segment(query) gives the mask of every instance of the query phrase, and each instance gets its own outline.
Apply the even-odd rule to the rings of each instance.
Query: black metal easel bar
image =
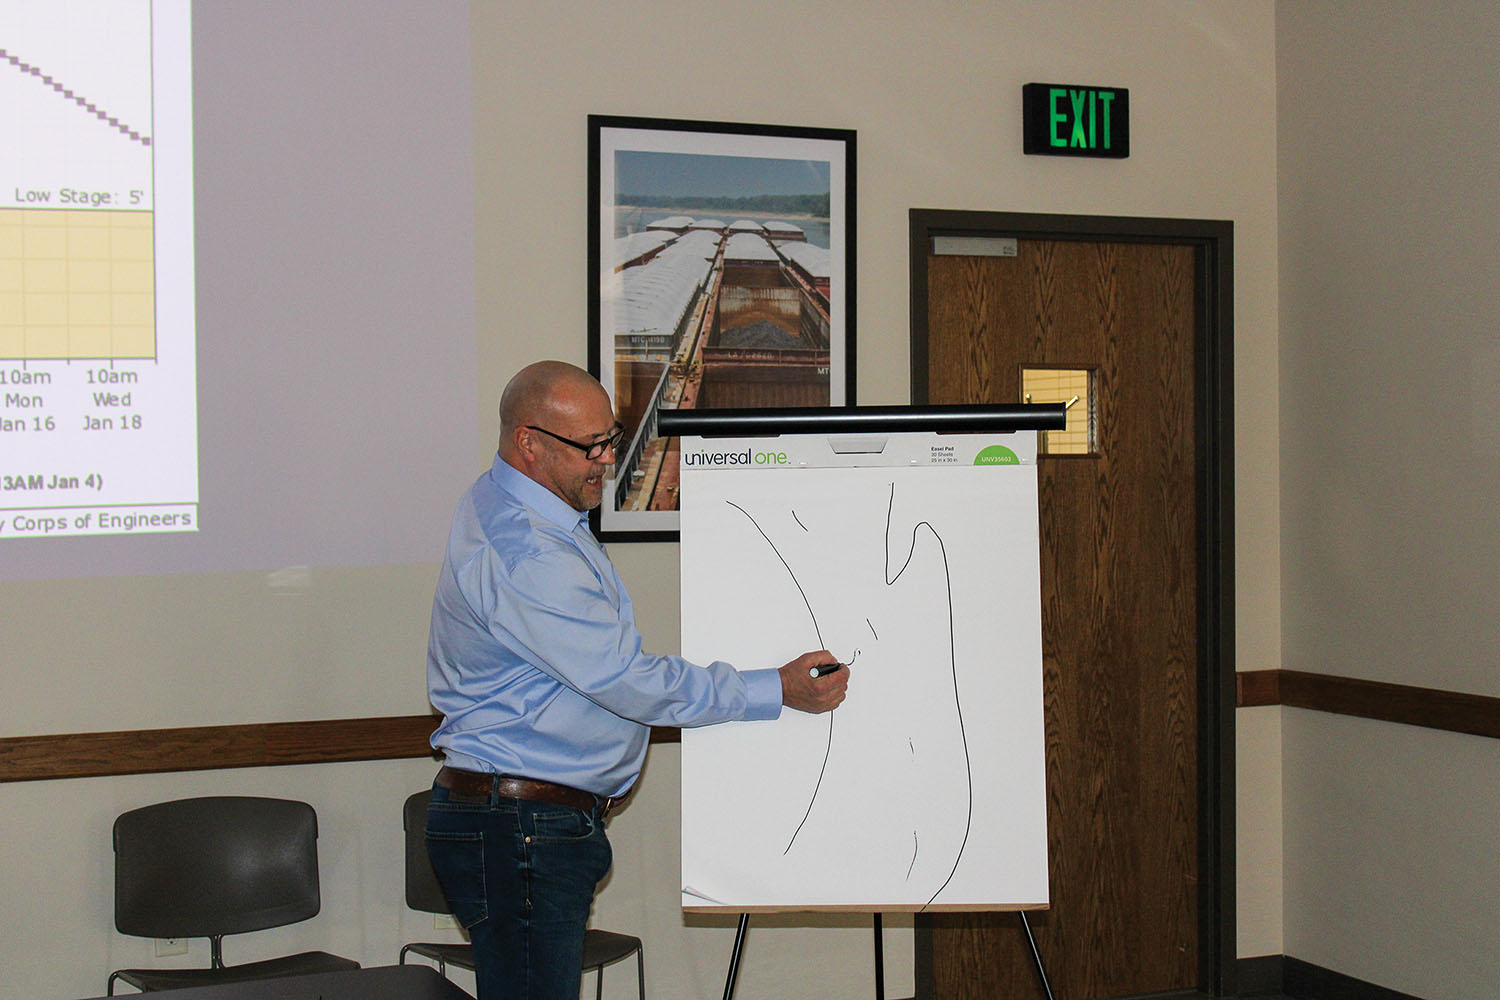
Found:
[[[723,1000],[732,1000],[736,984],[743,947],[748,925],[748,912],[740,915],[726,981]]]
[[[1044,966],[1043,961],[1036,943],[1025,911],[1017,911],[1021,923],[1047,1000],[1055,1000]]]
[[[723,1000],[731,1000],[737,983],[737,977],[748,925],[748,914],[743,912],[740,916],[725,985]],[[876,1000],[884,1000],[884,975],[882,917],[881,913],[873,913],[875,986]],[[1043,971],[1043,983],[1046,988],[1046,977]],[[1040,959],[1038,955],[1037,960],[1040,972]],[[1051,996],[1049,989],[1048,994],[1049,1000]]]
[[[657,416],[659,437],[692,435],[710,437],[810,433],[888,433],[906,431],[952,432],[1009,432],[1027,430],[1063,429],[1066,424],[1066,409],[1063,403],[1029,404],[823,407],[756,409],[750,408],[661,410]]]
[[[737,977],[748,925],[748,914],[743,912],[740,916],[727,976],[723,1000],[731,1000],[737,983]],[[1017,911],[1045,996],[1049,1000],[1055,1000],[1040,952],[1037,945],[1025,911]],[[873,916],[874,938],[875,983],[876,1000],[884,1000],[884,981],[882,915],[874,912]]]

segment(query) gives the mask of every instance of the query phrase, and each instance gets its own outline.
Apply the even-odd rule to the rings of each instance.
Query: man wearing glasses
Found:
[[[640,771],[652,725],[695,726],[729,721],[775,719],[784,705],[805,712],[829,712],[844,700],[849,673],[844,667],[814,678],[814,668],[837,663],[828,651],[807,652],[779,668],[739,670],[722,661],[699,667],[677,656],[645,653],[623,582],[587,526],[587,512],[601,503],[606,476],[624,435],[604,388],[581,368],[546,360],[519,371],[501,395],[499,455],[458,505],[435,595],[428,651],[429,699],[445,717],[430,741],[446,758],[434,784],[427,829],[429,854],[455,915],[468,930],[473,944],[479,1000],[577,1000],[585,927],[595,889],[612,862],[603,820],[631,789]]]

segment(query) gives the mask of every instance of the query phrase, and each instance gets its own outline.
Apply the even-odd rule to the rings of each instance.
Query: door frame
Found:
[[[1193,246],[1195,256],[1195,414],[1198,541],[1198,724],[1199,988],[1217,996],[1233,996],[1237,992],[1235,749],[1236,668],[1235,663],[1233,421],[1233,223],[1228,221],[923,209],[909,210],[911,404],[928,403],[928,257],[933,236],[1006,237],[1055,241],[1134,242]]]

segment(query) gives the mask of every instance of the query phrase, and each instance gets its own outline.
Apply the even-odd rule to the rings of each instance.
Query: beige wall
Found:
[[[482,385],[494,386],[528,359],[554,354],[583,364],[586,356],[584,286],[586,115],[600,113],[846,127],[858,130],[858,399],[865,404],[898,403],[908,400],[907,210],[912,207],[1231,219],[1235,224],[1238,667],[1249,670],[1280,667],[1277,439],[1275,97],[1272,8],[1265,3],[926,3],[872,14],[865,4],[768,3],[757,7],[754,25],[795,25],[795,30],[747,36],[743,19],[712,17],[696,2],[589,6],[589,31],[544,9],[478,3],[474,20],[477,247]],[[1257,955],[1281,953],[1280,830],[1265,823],[1279,808],[1279,714],[1262,710],[1240,713],[1241,786],[1268,799],[1240,799],[1241,812],[1256,817],[1241,838],[1239,953]],[[1020,88],[1037,79],[1124,85],[1132,90],[1132,156],[1124,162],[1081,162],[1020,155]],[[612,555],[631,584],[648,639],[669,646],[677,632],[676,546],[615,544]]]
[[[1500,40],[1500,9],[1483,0],[1443,3],[1281,3],[1277,6],[1280,214],[1283,663],[1284,667],[1486,695],[1500,694],[1494,651],[1500,643],[1500,541],[1495,504],[1500,488],[1500,352],[1496,321],[1500,289],[1500,124],[1495,53]],[[1500,920],[1495,741],[1287,709],[1283,721],[1286,953],[1431,1000],[1494,997],[1500,969],[1492,931]]]
[[[512,370],[539,356],[586,360],[586,114],[625,114],[851,128],[858,131],[858,394],[864,404],[907,400],[907,210],[911,207],[1229,219],[1235,223],[1238,668],[1281,667],[1275,24],[1270,2],[924,2],[878,8],[865,3],[764,2],[753,9],[688,2],[538,4],[473,3],[474,124],[479,409],[471,426],[476,470],[493,448],[493,398]],[[114,727],[110,720],[160,716],[172,692],[141,684],[113,690],[107,669],[69,682],[79,702],[60,706],[45,684],[26,682],[47,658],[46,632],[77,629],[76,648],[139,658],[131,675],[150,676],[151,657],[229,655],[220,695],[223,722],[419,711],[421,654],[433,566],[314,572],[300,598],[280,593],[267,575],[46,584],[0,589],[18,620],[43,622],[4,668],[17,719],[42,718],[45,731]],[[1,786],[0,926],[11,928],[0,956],[16,995],[63,998],[99,992],[110,967],[151,961],[150,947],[111,930],[109,822],[120,810],[162,798],[218,790],[307,797],[323,816],[324,913],[303,927],[229,942],[231,960],[250,959],[296,942],[386,965],[403,939],[431,933],[399,904],[399,800],[431,773],[425,761],[410,761]],[[641,795],[615,822],[617,868],[596,906],[599,922],[645,935],[650,992],[663,999],[718,996],[733,931],[728,926],[685,926],[677,907],[677,748],[653,749]],[[1279,711],[1240,712],[1240,954],[1282,952]],[[1133,155],[1123,162],[1079,162],[1020,155],[1020,87],[1036,79],[1128,86],[1132,93]],[[774,927],[769,919],[751,935],[739,997],[869,995],[869,931],[856,926]],[[673,647],[678,627],[676,547],[668,544],[613,545],[651,645]],[[284,599],[308,601],[307,632],[278,642],[277,657],[307,657],[307,673],[269,683],[254,670],[255,650],[267,642],[256,608]],[[886,949],[890,995],[911,994],[910,923],[893,919]],[[129,602],[141,588],[151,596],[140,615],[106,615],[102,624],[62,609]],[[177,643],[172,608],[206,599],[221,602]],[[628,972],[606,979],[606,996],[631,996]]]

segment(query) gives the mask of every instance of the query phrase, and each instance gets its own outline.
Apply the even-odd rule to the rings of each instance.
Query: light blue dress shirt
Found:
[[[452,767],[553,781],[607,796],[624,793],[638,777],[653,725],[690,727],[727,721],[775,719],[781,711],[781,677],[774,668],[739,671],[723,661],[700,667],[678,656],[645,654],[624,584],[580,512],[497,457],[491,469],[476,481],[457,508],[434,600],[427,669],[430,703],[445,716],[430,740]]]

